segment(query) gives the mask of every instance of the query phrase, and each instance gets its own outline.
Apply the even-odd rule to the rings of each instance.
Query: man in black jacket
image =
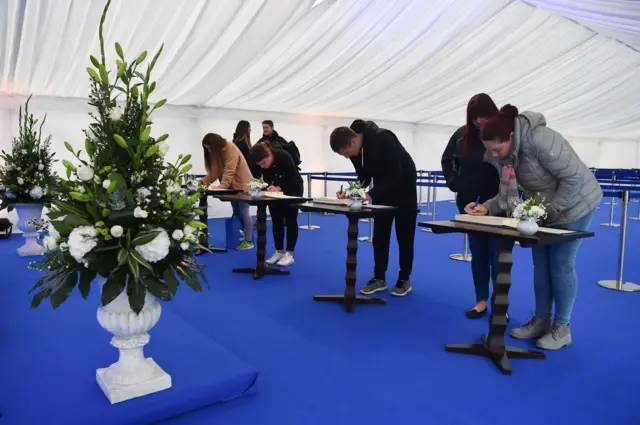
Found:
[[[394,133],[389,130],[380,128],[372,121],[355,120],[350,127],[340,127],[335,129],[330,136],[330,144],[333,151],[351,160],[360,181],[366,186],[373,184],[366,197],[374,204],[393,206],[399,209],[394,215],[381,215],[374,220],[373,244],[374,248],[374,277],[359,291],[365,295],[387,290],[386,273],[388,264],[391,230],[394,218],[399,249],[399,257],[400,269],[397,283],[390,293],[395,296],[403,296],[411,292],[412,288],[409,280],[413,265],[416,218],[418,213],[416,183],[417,174],[414,162]]]

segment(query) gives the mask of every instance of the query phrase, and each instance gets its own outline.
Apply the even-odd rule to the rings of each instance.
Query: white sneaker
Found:
[[[281,260],[285,255],[286,254],[282,253],[275,252],[267,261],[266,259],[266,264],[272,265],[275,264]]]
[[[293,255],[288,252],[284,254],[284,255],[277,263],[278,266],[284,267],[292,265],[294,263],[294,259]]]

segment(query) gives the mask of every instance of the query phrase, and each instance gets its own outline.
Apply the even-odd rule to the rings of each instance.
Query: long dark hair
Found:
[[[205,162],[205,167],[208,173],[211,169],[211,156],[215,154],[219,154],[222,150],[226,146],[227,142],[223,137],[217,134],[213,133],[209,133],[204,136],[202,143]],[[212,152],[209,152],[205,146],[209,146]]]
[[[237,124],[236,129],[233,135],[233,140],[234,142],[239,139],[243,140],[247,144],[250,149],[252,146],[250,138],[250,123],[245,120],[240,120]]]
[[[468,103],[466,117],[466,123],[462,143],[463,151],[468,153],[471,140],[480,140],[480,132],[472,121],[479,117],[484,118],[489,118],[495,116],[498,112],[497,106],[489,95],[484,93],[480,93],[473,96]]]

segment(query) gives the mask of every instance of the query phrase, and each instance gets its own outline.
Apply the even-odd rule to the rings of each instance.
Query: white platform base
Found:
[[[624,292],[640,292],[640,285],[634,283],[628,282],[622,283],[618,289],[618,281],[614,280],[601,280],[596,283],[601,287],[612,290],[616,290]]]
[[[449,258],[456,261],[465,262],[470,262],[472,259],[472,255],[468,254],[452,254],[448,256],[450,257]]]
[[[153,371],[148,379],[139,383],[128,385],[105,380],[105,372],[107,368],[96,369],[96,377],[98,384],[112,405],[113,404],[172,388],[172,383],[171,376],[158,366],[152,358],[146,358],[142,361]]]

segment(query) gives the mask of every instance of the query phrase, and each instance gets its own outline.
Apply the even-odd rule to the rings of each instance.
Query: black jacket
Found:
[[[465,127],[463,126],[456,131],[451,138],[442,156],[441,164],[448,188],[452,191],[457,193],[456,203],[461,213],[467,204],[476,201],[479,196],[482,203],[492,198],[498,193],[500,184],[498,172],[494,166],[482,160],[486,150],[481,140],[477,139],[470,140],[468,152],[464,151],[462,143]]]
[[[279,149],[272,149],[274,159],[271,166],[267,170],[256,166],[256,173],[254,177],[258,178],[262,177],[264,181],[270,185],[280,187],[283,193],[290,196],[302,196],[304,191],[303,179],[292,158],[286,151]]]
[[[273,130],[271,135],[269,136],[263,136],[257,143],[271,142],[270,143],[272,148],[277,149],[283,149],[283,145],[287,143],[287,141],[282,137],[274,130]]]
[[[250,148],[246,142],[242,138],[238,138],[232,142],[236,145],[243,155],[246,161],[253,176],[256,176],[257,169],[260,168],[256,164],[251,161],[251,154]]]
[[[414,161],[393,132],[379,127],[372,121],[355,120],[350,128],[357,133],[363,135],[362,149],[359,155],[351,160],[359,179],[366,187],[373,181],[373,188],[368,192],[374,204],[394,206],[402,208],[417,209],[417,198],[416,183],[417,173]]]

